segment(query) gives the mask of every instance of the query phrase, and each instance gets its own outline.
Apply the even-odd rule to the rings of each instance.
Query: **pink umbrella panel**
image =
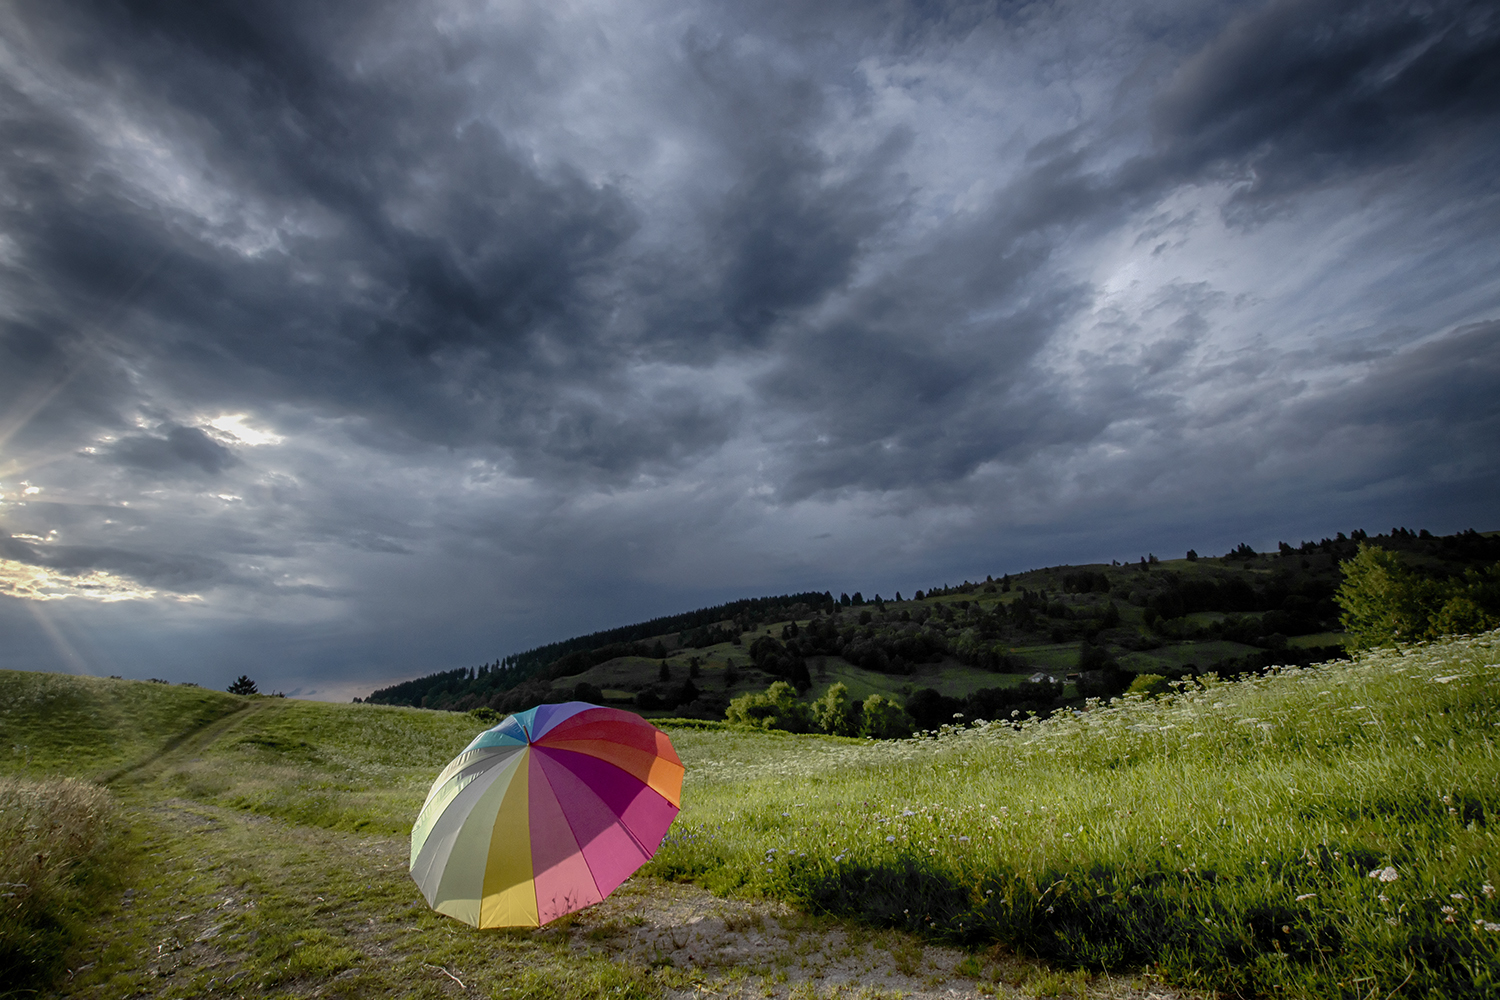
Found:
[[[436,778],[412,830],[410,872],[433,909],[477,927],[538,926],[603,899],[654,855],[679,809],[684,768],[665,733],[633,713],[579,702],[541,706],[512,716],[476,737]]]

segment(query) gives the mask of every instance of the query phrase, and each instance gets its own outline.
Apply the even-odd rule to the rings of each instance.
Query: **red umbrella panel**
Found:
[[[410,872],[430,906],[476,927],[537,926],[602,899],[653,856],[679,810],[684,768],[665,733],[634,713],[578,702],[541,706],[512,716],[476,737],[436,778],[412,830]]]

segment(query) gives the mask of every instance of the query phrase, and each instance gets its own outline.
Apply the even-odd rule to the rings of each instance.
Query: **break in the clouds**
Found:
[[[1500,528],[1500,20],[1491,4],[1312,2],[747,4],[434,2],[225,5],[21,2],[0,9],[0,591],[9,666],[155,675],[216,685],[247,671],[265,686],[335,696],[636,618],[751,594],[809,589],[891,591],[1044,564],[1302,539],[1360,527]]]

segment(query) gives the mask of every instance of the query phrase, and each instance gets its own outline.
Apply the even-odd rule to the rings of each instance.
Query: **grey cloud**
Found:
[[[1313,427],[1353,426],[1383,429],[1406,440],[1411,451],[1423,453],[1418,460],[1423,466],[1457,461],[1500,471],[1492,444],[1500,435],[1500,320],[1468,326],[1405,351],[1372,361],[1370,372],[1316,407],[1309,407],[1304,416]]]
[[[105,457],[120,464],[149,472],[172,473],[191,470],[213,475],[220,473],[238,461],[233,452],[196,427],[171,426],[162,434],[139,434],[123,436],[102,452]]]
[[[689,35],[685,42],[692,65],[705,90],[698,98],[733,157],[734,183],[703,220],[710,245],[723,248],[718,296],[731,328],[751,344],[759,344],[768,329],[798,309],[818,303],[849,281],[865,241],[894,220],[885,208],[892,194],[886,174],[910,144],[910,134],[899,128],[886,135],[867,159],[857,164],[835,164],[813,146],[811,133],[828,118],[821,91],[812,75],[780,72],[766,60],[739,58],[727,39],[708,45]]]
[[[1240,195],[1245,200],[1272,200],[1349,175],[1397,164],[1471,140],[1475,129],[1493,128],[1500,106],[1500,27],[1489,4],[1457,2],[1429,4],[1323,0],[1317,3],[1281,0],[1244,12],[1183,65],[1155,103],[1158,138],[1170,149],[1165,159],[1180,171],[1220,167],[1246,172],[1250,182]]]
[[[29,565],[42,566],[74,574],[102,570],[126,577],[144,585],[177,591],[191,590],[223,579],[227,574],[225,565],[216,558],[180,554],[160,555],[103,546],[47,544],[37,544],[21,539],[0,537],[0,555]]]
[[[365,415],[421,440],[453,445],[489,439],[523,449],[547,445],[516,435],[517,416],[547,405],[555,379],[586,382],[609,361],[597,337],[599,315],[584,284],[632,232],[630,211],[613,191],[586,183],[563,166],[547,173],[523,160],[491,126],[468,119],[474,111],[451,86],[366,75],[321,54],[311,39],[195,9],[141,7],[114,26],[121,33],[108,40],[59,29],[58,49],[85,49],[99,58],[78,67],[80,75],[118,77],[120,96],[208,158],[216,185],[236,187],[241,204],[324,220],[317,235],[282,226],[272,249],[249,258],[231,246],[168,228],[94,161],[104,154],[54,111],[27,132],[13,164],[39,196],[6,220],[30,260],[70,293],[69,302],[97,300],[103,287],[124,285],[158,251],[172,258],[137,297],[133,335],[159,344],[158,370],[199,394],[279,399]],[[47,319],[56,326],[78,323],[60,307]],[[38,160],[52,163],[45,173],[25,172]],[[185,114],[161,116],[163,99]]]
[[[823,432],[818,444],[799,447],[789,465],[789,498],[826,488],[922,488],[962,480],[985,460],[1011,461],[1063,442],[1081,446],[1121,418],[1175,410],[1171,396],[1140,394],[1143,382],[1177,366],[1210,331],[1202,310],[1222,303],[1223,295],[1201,285],[1189,290],[1206,300],[1164,304],[1181,312],[1141,353],[1138,371],[1115,370],[1123,384],[1096,383],[1092,400],[1038,388],[1028,359],[1088,297],[1059,298],[1026,336],[1027,323],[1000,322],[979,338],[993,354],[969,356],[969,339],[942,348],[936,366],[910,357],[933,344],[927,330],[968,331],[965,314],[979,309],[1015,309],[1034,286],[1059,280],[1048,268],[1054,251],[1070,231],[1110,224],[1176,183],[1215,180],[1225,169],[1253,171],[1254,183],[1237,193],[1237,201],[1272,202],[1313,186],[1431,153],[1432,142],[1466,141],[1500,110],[1491,85],[1500,26],[1476,5],[1451,4],[1434,9],[1385,5],[1273,3],[1232,20],[1187,60],[1155,102],[1158,150],[1113,170],[1098,168],[1083,136],[1061,134],[1034,146],[1029,169],[1000,192],[984,220],[880,284],[878,320],[812,336],[836,344],[822,357],[802,344],[790,344],[784,365],[766,382],[772,399],[812,410],[807,435]],[[1190,211],[1179,220],[1157,216],[1139,238],[1156,239],[1194,219]],[[940,401],[912,387],[932,368],[942,369]],[[1270,362],[1246,357],[1232,362],[1246,380],[1255,378]],[[1030,393],[1022,404],[1015,386],[1026,379]]]

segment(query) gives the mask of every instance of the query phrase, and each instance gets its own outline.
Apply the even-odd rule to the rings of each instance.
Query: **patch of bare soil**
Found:
[[[1074,996],[1118,1000],[1186,1000],[1194,995],[1168,988],[1146,977],[1089,976],[1084,973],[1059,973],[996,949],[978,955],[924,942],[911,935],[806,915],[777,902],[723,899],[696,887],[637,877],[616,891],[609,899],[543,929],[539,934],[567,934],[574,948],[591,950],[649,965],[669,966],[690,974],[692,988],[668,990],[671,997],[862,998],[906,997],[915,1000],[950,1000],[981,997]]]

